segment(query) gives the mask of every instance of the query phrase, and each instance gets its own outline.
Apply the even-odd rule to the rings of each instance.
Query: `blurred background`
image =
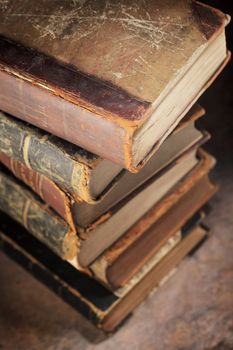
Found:
[[[206,148],[210,150],[211,153],[217,157],[218,161],[215,173],[220,175],[219,180],[224,187],[224,178],[229,176],[233,180],[233,65],[231,60],[230,62],[214,83],[203,95],[200,99],[200,102],[206,110],[207,114],[200,122],[211,134],[212,138],[208,143]],[[220,9],[233,17],[233,1],[226,0],[222,1],[212,0],[205,0],[204,3]],[[226,29],[227,43],[228,48],[232,53],[233,49],[233,18]],[[233,197],[232,199],[232,215],[233,213]]]
[[[233,350],[233,344],[233,66],[231,61],[214,83],[201,98],[199,102],[206,110],[206,116],[200,119],[199,124],[210,132],[212,137],[205,148],[217,158],[217,164],[211,178],[220,185],[220,190],[211,201],[212,210],[206,222],[211,229],[213,235],[197,253],[184,261],[177,272],[175,279],[171,278],[159,291],[153,294],[136,311],[123,327],[112,337],[97,345],[91,343],[83,337],[83,334],[95,341],[99,336],[91,332],[85,320],[80,319],[76,312],[66,305],[48,290],[0,253],[0,266],[7,266],[7,269],[0,269],[0,281],[5,281],[0,286],[0,320],[4,318],[4,327],[0,322],[0,349],[8,350],[33,349],[48,349],[65,350],[74,349],[83,350],[114,349],[190,350]],[[229,0],[219,1],[209,0],[204,2],[219,9],[233,16],[233,1]],[[233,21],[226,27],[228,47],[233,53]]]

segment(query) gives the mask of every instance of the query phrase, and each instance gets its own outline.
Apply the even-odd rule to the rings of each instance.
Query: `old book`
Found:
[[[82,240],[82,248],[77,258],[73,259],[72,263],[76,266],[77,263],[83,266],[88,266],[96,259],[95,256],[99,256],[106,249],[115,242],[128,230],[136,223],[138,230],[146,230],[149,226],[150,220],[143,220],[137,221],[141,218],[154,206],[157,212],[156,204],[161,203],[165,211],[169,208],[164,203],[172,192],[175,197],[176,189],[179,191],[179,185],[187,180],[191,178],[192,182],[206,174],[206,169],[210,170],[215,165],[215,159],[200,150],[197,157],[195,150],[180,159],[176,164],[168,170],[161,176],[152,178],[138,189],[121,203],[119,204],[94,224],[83,230],[79,228],[79,234]]]
[[[0,169],[0,210],[6,213],[11,217],[22,225],[40,240],[46,244],[57,254],[64,259],[71,259],[78,255],[78,240],[75,229],[71,227],[62,219],[51,210],[49,209],[47,205],[38,198],[33,192],[28,190],[1,166]]]
[[[175,164],[160,176],[153,177],[142,186],[131,194],[105,214],[97,221],[89,227],[84,229],[80,228],[77,231],[76,242],[71,242],[76,249],[72,251],[74,260],[77,256],[80,265],[86,267],[102,253],[107,248],[115,241],[131,226],[138,220],[157,202],[198,163],[195,149],[184,156],[179,158]],[[47,208],[47,205],[21,182],[9,174],[3,169],[0,173],[0,206],[1,210],[8,214],[14,219],[18,221],[39,239],[49,246],[50,248],[63,258],[68,258],[64,253],[63,245],[69,243],[69,230],[76,231],[53,211]],[[46,221],[47,216],[50,216],[50,221],[55,223],[59,222],[63,227],[64,235],[61,235],[56,241],[57,230],[53,233],[52,226],[48,225]]]
[[[90,204],[85,202],[75,201],[67,192],[63,190],[48,178],[29,168],[21,162],[9,156],[4,153],[0,153],[0,161],[11,170],[15,176],[21,180],[37,193],[42,199],[72,226],[76,225],[80,227],[86,227],[98,219],[112,207],[151,177],[159,173],[163,169],[164,172],[167,167],[171,167],[178,158],[201,144],[208,139],[208,134],[196,130],[194,124],[194,119],[201,115],[201,109],[192,115],[191,119],[187,119],[180,126],[166,141],[143,169],[138,174],[133,174],[123,169],[114,180],[112,184],[106,192],[104,196],[94,203]],[[11,150],[11,148],[2,147],[5,150]],[[7,140],[4,145],[8,145]],[[8,151],[8,154],[12,153]]]
[[[134,172],[143,166],[202,93],[219,73],[229,58],[226,49],[224,29],[229,20],[227,16],[215,9],[195,1],[186,0],[176,1],[161,1],[139,0],[134,6],[126,0],[102,0],[97,2],[93,0],[83,2],[48,0],[28,2],[9,0],[0,4],[0,81],[0,109],[97,154]]]
[[[193,169],[197,166],[199,161],[196,156],[196,150],[194,150],[177,160],[176,164],[174,165],[161,175],[153,177],[120,202],[98,220],[86,228],[79,228],[79,236],[83,239],[82,248],[78,257],[79,261],[82,266],[88,266],[106,249],[118,239],[133,225],[155,205]]]
[[[37,278],[44,283],[85,317],[97,326],[107,332],[113,331],[135,308],[138,304],[144,300],[151,290],[163,283],[166,277],[193,248],[206,238],[207,234],[206,230],[199,226],[194,227],[187,233],[183,237],[179,243],[157,264],[152,268],[122,296],[118,296],[110,291],[93,279],[86,275],[76,270],[66,262],[62,261],[49,250],[42,246],[40,242],[36,240],[24,229],[2,214],[0,214],[0,241],[1,249],[9,256],[20,264]]]
[[[142,267],[151,257],[159,251],[165,242],[169,240],[185,222],[191,218],[211,197],[216,191],[216,186],[211,183],[208,178],[207,172],[201,179],[192,181],[187,181],[174,191],[178,198],[175,198],[174,193],[172,200],[173,204],[165,200],[160,203],[157,208],[153,208],[155,222],[146,230],[138,230],[137,224],[133,227],[95,261],[90,268],[101,282],[111,289],[123,287]],[[168,209],[158,218],[159,207],[169,205]],[[146,221],[147,217],[141,220]],[[151,215],[152,213],[147,214]]]
[[[113,290],[114,294],[118,296],[118,297],[122,297],[128,293],[136,284],[140,282],[148,272],[161,262],[164,257],[169,254],[169,252],[173,250],[181,241],[182,240],[182,236],[186,234],[186,230],[185,232],[182,227],[176,233],[165,242],[161,246],[159,250],[146,262],[145,263],[139,271],[137,271],[127,283],[117,289]]]
[[[125,295],[137,284],[145,277],[147,273],[151,270],[163,260],[182,240],[186,235],[188,235],[193,228],[199,225],[202,225],[202,221],[206,218],[205,207],[203,209],[196,213],[176,232],[172,236],[167,239],[163,241],[160,247],[156,252],[152,254],[150,258],[142,264],[141,268],[123,285],[113,290],[112,289],[113,293],[119,297],[123,297]],[[170,273],[159,283],[163,284],[170,275]],[[172,269],[171,273],[174,271]]]
[[[59,212],[64,217],[67,211],[71,212],[72,198],[77,202],[84,201],[92,204],[96,201],[98,201],[111,190],[116,181],[125,173],[121,167],[109,161],[103,159],[77,146],[73,145],[43,131],[18,120],[8,115],[0,113],[0,146],[0,150],[9,156],[25,164],[28,168],[41,174],[49,179],[40,178],[31,172],[22,169],[25,181],[28,177],[35,190],[40,182],[40,193],[46,193],[46,199],[54,208],[54,197],[56,197],[56,201]],[[190,126],[189,136],[185,136],[184,128],[188,127],[189,122],[193,125],[195,120],[204,114],[204,110],[198,105],[194,105],[192,109],[188,112],[182,123],[177,127],[172,136],[165,149],[171,144],[170,158],[175,158],[176,153],[180,153],[182,149],[187,148],[187,138],[193,138],[195,131],[193,130],[194,126]],[[163,158],[164,150],[159,150],[160,156],[156,152],[156,158],[162,159],[158,163],[158,168],[163,166],[168,160]],[[55,182],[65,192],[62,193],[51,181]],[[15,169],[14,173],[20,177],[21,170]],[[17,163],[14,163],[14,167],[18,168]],[[71,196],[66,195],[67,191]],[[63,204],[65,199],[66,205]]]
[[[134,191],[152,178],[163,176],[163,174],[183,157],[192,151],[196,152],[197,148],[209,139],[209,134],[204,131],[199,131],[193,127],[195,126],[191,124],[177,134],[168,138],[157,152],[139,173],[133,174],[127,171],[123,171],[122,176],[114,185],[111,190],[98,202],[93,205],[90,205],[84,202],[75,204],[73,208],[73,215],[76,225],[84,227],[88,226],[100,217],[110,209],[118,204],[119,200],[124,200],[125,197],[130,195]]]

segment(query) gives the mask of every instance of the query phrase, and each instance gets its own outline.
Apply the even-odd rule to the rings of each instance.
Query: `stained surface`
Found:
[[[153,102],[169,82],[171,76],[175,76],[176,73],[199,48],[206,43],[206,25],[201,18],[202,13],[194,11],[189,0],[159,0],[155,2],[151,0],[138,0],[134,2],[127,0],[96,0],[79,1],[44,0],[42,1],[5,0],[0,2],[0,34],[55,58],[83,72],[113,84],[144,101]],[[208,28],[219,28],[220,22],[215,17],[206,24]]]
[[[229,149],[233,147],[232,141],[233,121],[229,110],[217,110],[218,104],[222,109],[230,100],[230,91],[220,95],[221,87],[230,82],[229,67],[216,84],[203,99],[203,103],[213,100],[213,96],[217,96],[215,105],[209,105],[209,114],[203,119],[202,124],[208,125],[213,137],[207,148],[218,157],[219,162],[214,174],[214,178],[221,186],[220,191],[212,201],[213,210],[206,222],[212,227],[213,235],[194,256],[185,260],[176,273],[158,292],[151,295],[136,311],[133,316],[115,335],[98,345],[94,345],[83,337],[79,331],[81,327],[83,334],[89,334],[93,339],[93,333],[88,328],[85,321],[81,320],[74,311],[13,263],[1,253],[0,258],[0,348],[5,350],[24,349],[77,349],[81,350],[92,349],[138,349],[143,348],[160,350],[195,349],[199,350],[220,349],[229,350],[233,348],[233,238],[232,234],[233,220],[233,165],[232,154]]]
[[[0,350],[18,350],[25,349],[40,350],[44,349],[55,350],[91,350],[120,349],[193,350],[233,350],[233,236],[232,232],[233,224],[233,114],[232,87],[233,80],[232,67],[229,66],[201,100],[208,112],[200,123],[206,126],[213,136],[207,147],[218,159],[218,164],[213,174],[213,178],[220,184],[220,191],[211,202],[213,209],[206,222],[211,226],[213,235],[194,256],[185,260],[176,273],[159,291],[153,294],[138,308],[134,314],[117,333],[100,344],[94,345],[82,335],[88,335],[93,339],[98,338],[78,315],[49,291],[0,253]]]

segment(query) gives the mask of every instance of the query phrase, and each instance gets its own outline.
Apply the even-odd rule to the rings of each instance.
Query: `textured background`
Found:
[[[47,349],[65,350],[72,349],[84,350],[99,349],[125,349],[188,350],[233,350],[233,94],[233,68],[231,63],[215,83],[205,94],[201,99],[201,103],[207,110],[207,115],[199,124],[209,130],[212,135],[212,139],[205,148],[217,157],[218,163],[212,177],[220,186],[220,191],[211,202],[213,210],[205,222],[211,227],[213,235],[194,256],[186,258],[172,277],[158,292],[152,293],[119,330],[116,334],[97,345],[100,335],[84,320],[73,310],[14,263],[0,253],[0,349],[9,350],[34,349],[38,350]],[[213,1],[209,0],[208,3],[220,8],[224,11],[232,14],[232,1]],[[233,51],[233,33],[231,24],[228,28],[228,46]]]

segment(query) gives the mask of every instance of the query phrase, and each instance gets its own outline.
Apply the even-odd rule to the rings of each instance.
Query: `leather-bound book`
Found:
[[[86,269],[107,249],[130,229],[136,225],[137,229],[137,233],[132,235],[138,238],[143,235],[156,219],[159,212],[157,205],[162,207],[162,211],[166,212],[169,208],[167,201],[174,205],[182,193],[188,191],[190,184],[194,184],[206,174],[214,166],[214,159],[204,152],[200,152],[197,159],[195,149],[186,155],[182,157],[170,168],[163,174],[158,177],[152,178],[114,207],[106,214],[89,227],[85,228],[76,228],[68,224],[58,215],[52,210],[21,182],[16,179],[6,168],[2,167],[0,174],[0,206],[1,210],[25,227],[29,232],[44,243],[52,250],[62,258],[67,260],[78,269]],[[204,204],[204,198],[200,198],[198,205],[194,200],[193,207],[197,208]],[[147,249],[142,252],[144,257],[150,254]],[[211,191],[207,191],[205,198],[207,200]],[[128,249],[130,238],[125,248]]]
[[[113,163],[95,155],[77,146],[73,145],[28,124],[6,114],[0,113],[0,150],[10,157],[23,163],[27,168],[38,172],[57,184],[64,192],[68,192],[75,201],[82,202],[93,203],[100,200],[112,187],[125,171],[119,166]],[[171,143],[171,159],[176,153],[180,153],[182,148],[187,148],[187,138],[194,138],[194,132],[192,129],[195,120],[204,115],[204,109],[196,104],[191,109],[173,133],[174,135],[165,147],[166,150]],[[180,134],[176,136],[177,132],[185,128],[191,122],[189,136],[183,135],[184,131]],[[14,173],[20,177],[20,171],[16,161],[14,165]],[[156,153],[156,158],[160,158],[164,151],[163,148]],[[44,181],[36,175],[42,187]],[[162,159],[159,163],[166,163],[167,160]],[[26,178],[29,171],[24,170]],[[31,179],[36,176],[28,174]],[[57,187],[52,192],[57,192]],[[68,196],[66,201],[69,202]]]
[[[127,0],[73,1],[43,0],[22,1],[9,0],[0,4],[0,109],[115,163],[133,172],[141,168],[180,121],[198,98],[217,76],[229,59],[225,42],[225,27],[229,20],[228,16],[213,8],[195,1],[186,0],[176,1],[163,1],[139,0],[133,4]]]
[[[154,223],[146,230],[140,229],[136,225],[124,235],[90,266],[96,277],[104,284],[113,290],[124,286],[142,267],[151,257],[159,251],[165,242],[169,240],[185,222],[211,198],[218,188],[210,182],[206,173],[201,179],[193,183],[189,182],[189,186],[188,193],[184,185],[171,194],[171,202],[161,201],[158,206],[142,218],[139,226],[143,225],[149,217],[154,216]],[[161,208],[165,208],[168,204],[168,210],[161,214]],[[173,195],[176,194],[178,198]]]
[[[89,276],[75,269],[69,264],[60,259],[31,235],[21,226],[14,222],[7,216],[0,213],[0,245],[2,250],[11,258],[21,265],[39,280],[46,285],[61,298],[78,311],[92,323],[106,332],[113,332],[131,312],[147,297],[151,290],[160,287],[168,278],[184,257],[208,237],[208,232],[203,227],[194,225],[190,228],[188,232],[182,229],[174,235],[173,239],[166,243],[147,265],[145,265],[135,279],[118,295],[109,290]]]
[[[65,152],[64,142],[62,142],[63,147],[59,147],[59,143],[51,142],[55,138],[48,135],[41,136],[39,131],[24,125],[14,119],[4,115],[0,121],[0,126],[5,136],[0,141],[0,161],[18,178],[37,193],[42,199],[72,226],[85,227],[93,223],[115,205],[150,178],[173,164],[178,158],[204,142],[208,139],[208,134],[195,128],[195,120],[203,115],[204,111],[200,106],[195,105],[175,130],[168,138],[144,168],[138,174],[133,174],[125,170],[120,171],[98,198],[94,201],[93,193],[110,179],[111,169],[111,162],[106,163],[91,169],[91,161],[85,166],[85,161],[91,155],[75,146],[70,146],[77,151],[79,158],[72,156],[71,152]],[[87,193],[93,201],[88,203],[78,197],[78,193],[82,194]],[[97,164],[97,159],[92,154],[93,164]],[[86,178],[83,183],[82,170]],[[72,175],[80,172],[80,176]],[[97,178],[98,168],[100,173]],[[76,182],[71,180],[76,178]],[[72,191],[75,187],[76,192]]]

